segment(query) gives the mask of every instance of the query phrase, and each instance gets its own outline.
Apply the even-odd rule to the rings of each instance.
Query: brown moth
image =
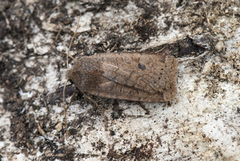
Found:
[[[128,100],[134,101],[151,102],[162,102],[169,101],[175,98],[177,91],[176,83],[176,79],[178,63],[176,59],[172,56],[161,53],[158,54],[154,53],[143,54],[139,53],[112,53],[108,54],[98,54],[91,56],[84,56],[79,59],[72,68],[67,71],[67,76],[76,86],[81,92],[88,93],[97,96],[108,98]]]

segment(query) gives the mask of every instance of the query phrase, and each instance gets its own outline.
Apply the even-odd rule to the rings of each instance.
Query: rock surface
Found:
[[[193,0],[183,1],[173,1],[165,0],[153,1],[123,0],[107,1],[102,0],[62,1],[62,2],[50,0],[44,1],[37,0],[15,1],[11,0],[7,2],[0,2],[0,113],[0,160],[7,160],[151,160],[238,160],[240,156],[240,95],[239,77],[240,49],[240,1],[209,0],[197,1]],[[115,100],[91,96],[104,110],[108,126],[106,130],[104,119],[99,110],[86,98],[80,92],[75,98],[67,111],[67,115],[69,138],[65,140],[66,131],[63,110],[63,88],[66,78],[67,66],[71,67],[75,63],[70,57],[68,65],[66,55],[70,43],[78,24],[78,19],[80,15],[79,26],[69,54],[77,59],[84,55],[87,56],[101,53],[114,52],[159,52],[166,49],[179,60],[177,85],[178,91],[176,98],[172,102],[156,103],[143,103]],[[67,103],[76,88],[68,83],[66,90]],[[216,44],[222,42],[221,47]]]

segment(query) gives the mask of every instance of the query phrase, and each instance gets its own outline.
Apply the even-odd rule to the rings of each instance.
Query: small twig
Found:
[[[13,88],[18,88],[22,82],[23,81],[23,77],[21,77],[19,83]]]
[[[54,11],[65,2],[65,0],[64,0],[61,2],[50,11],[52,12]]]
[[[10,22],[9,21],[4,11],[2,11],[2,15],[3,15],[7,24],[7,29],[11,30]]]
[[[49,116],[49,108],[45,99],[44,97],[43,99],[44,103],[47,109],[47,116]]]
[[[119,38],[117,38],[117,40],[115,44],[110,50],[109,52],[111,52],[115,49],[119,42]]]
[[[62,27],[60,27],[60,28],[55,39],[56,42],[62,30]]]
[[[163,48],[155,52],[158,53],[159,53],[166,49],[166,46],[163,47]]]
[[[68,130],[67,122],[66,113],[65,100],[65,91],[68,80],[65,82],[65,85],[63,91],[63,100],[64,112],[65,122],[66,126],[65,124],[66,128],[66,137],[65,137],[67,141],[68,136],[68,132],[67,128]]]
[[[45,136],[45,132],[44,131],[39,124],[36,118],[35,117],[35,123],[36,121],[38,128],[37,126],[39,133],[43,136]]]

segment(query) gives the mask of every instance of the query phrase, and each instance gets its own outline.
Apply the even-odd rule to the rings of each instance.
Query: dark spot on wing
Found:
[[[147,67],[143,64],[139,63],[138,66],[138,68],[142,69],[140,70],[145,70],[146,68]]]

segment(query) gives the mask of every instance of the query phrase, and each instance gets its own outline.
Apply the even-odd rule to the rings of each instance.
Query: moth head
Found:
[[[78,71],[82,69],[80,68],[79,67],[79,63],[76,63],[73,67],[67,70],[66,76],[69,81],[73,84],[75,84],[78,88],[82,85],[80,83],[82,82],[81,77],[81,71]]]
[[[99,63],[98,63],[94,60],[89,59],[91,58],[86,57],[82,57],[79,61],[75,63],[75,64],[72,68],[68,70],[66,75],[69,80],[71,80],[72,83],[75,84],[78,89],[82,92],[87,92],[96,90],[96,88],[102,83],[103,75],[102,77],[103,72]]]
[[[72,83],[73,83],[74,75],[74,69],[72,68],[70,69],[68,69],[66,75],[67,79]]]

